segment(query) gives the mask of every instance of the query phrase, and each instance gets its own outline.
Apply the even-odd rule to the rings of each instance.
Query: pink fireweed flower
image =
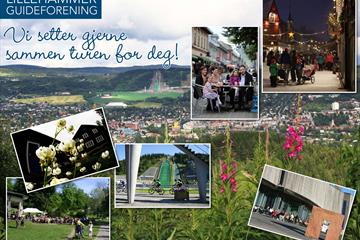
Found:
[[[237,192],[236,186],[232,186],[232,190],[233,192]]]
[[[224,173],[222,174],[221,175],[221,180],[224,181],[228,179],[228,175]]]
[[[235,184],[236,186],[236,180],[233,176],[230,180],[231,185],[232,184]]]
[[[298,158],[300,153],[303,149],[303,141],[301,137],[304,133],[305,128],[304,127],[304,126],[299,127],[297,131],[293,126],[289,126],[287,130],[287,132],[285,136],[285,142],[283,146],[283,147],[287,152],[287,156],[290,158]]]
[[[225,171],[227,171],[227,167],[228,169],[227,164],[223,164],[222,166],[222,170]]]
[[[222,185],[220,191],[222,193],[224,193],[225,190],[224,185]]]

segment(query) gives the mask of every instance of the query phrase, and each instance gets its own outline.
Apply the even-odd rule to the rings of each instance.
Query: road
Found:
[[[296,83],[291,83],[291,79],[289,85],[284,85],[283,83],[279,83],[277,87],[274,88],[270,86],[269,72],[269,68],[265,63],[264,71],[263,93],[270,92],[346,92],[346,90],[341,88],[340,81],[335,77],[337,76],[330,71],[317,71],[315,74],[315,82],[313,85],[310,81],[306,81],[304,85],[296,85]],[[291,78],[289,73],[289,78]]]
[[[200,202],[199,198],[199,194],[190,194],[190,199],[188,202],[187,200],[181,201],[174,200],[174,195],[168,194],[161,195],[157,194],[151,195],[147,193],[136,193],[135,197],[135,201],[133,204],[129,204],[127,200],[127,196],[125,193],[116,194],[116,200],[115,207],[118,208],[206,208],[210,207],[209,198],[207,198],[207,202]]]
[[[304,236],[307,228],[296,224],[289,223],[274,219],[270,217],[253,212],[250,220],[249,225],[260,229],[279,234],[287,236],[296,239],[306,240],[310,240],[310,238]],[[325,235],[321,233],[319,240],[323,240],[325,239]]]
[[[109,240],[110,238],[110,230],[108,225],[101,225],[99,228],[99,230],[95,239],[96,240]]]

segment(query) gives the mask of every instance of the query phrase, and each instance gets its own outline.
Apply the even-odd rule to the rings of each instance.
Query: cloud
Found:
[[[153,61],[148,60],[144,57],[137,61],[131,60],[124,62],[120,65],[113,61],[96,60],[88,61],[75,61],[67,58],[61,61],[49,60],[28,60],[12,62],[4,61],[6,49],[22,51],[47,51],[51,50],[66,54],[73,44],[77,49],[81,49],[81,42],[55,41],[38,43],[34,40],[27,43],[15,44],[8,38],[3,36],[4,31],[11,26],[22,27],[28,30],[34,35],[38,32],[48,31],[53,27],[60,27],[64,31],[73,32],[80,38],[82,32],[89,31],[104,32],[118,34],[125,32],[129,38],[124,43],[124,49],[131,51],[138,50],[144,53],[155,44],[160,49],[170,49],[174,51],[175,43],[178,43],[178,59],[174,64],[184,64],[189,65],[191,61],[191,26],[258,26],[262,25],[261,6],[261,1],[245,0],[228,0],[225,4],[216,0],[201,1],[186,0],[178,1],[158,0],[154,1],[142,0],[123,1],[117,0],[102,0],[103,8],[102,19],[78,20],[1,20],[2,24],[0,28],[1,54],[0,64],[4,65],[13,63],[20,64],[36,64],[44,66],[63,67],[108,66],[119,66],[144,65],[161,63],[161,60]],[[97,50],[114,53],[119,43],[112,41],[102,41],[97,44]]]

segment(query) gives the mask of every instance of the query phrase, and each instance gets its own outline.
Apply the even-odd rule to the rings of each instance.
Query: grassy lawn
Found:
[[[131,107],[142,108],[159,108],[163,105],[161,103],[149,102],[139,102],[137,103],[132,104],[128,105]]]
[[[13,239],[20,240],[26,240],[51,239],[58,240],[56,239],[62,240],[67,239],[67,236],[75,229],[75,225],[63,224],[50,224],[34,223],[27,221],[25,223],[25,227],[20,227],[16,230],[16,224],[14,220],[10,220],[12,221],[8,221],[8,228],[7,232],[9,240]],[[93,230],[93,240],[98,233],[100,225],[94,225]],[[86,225],[83,232],[84,239],[92,239],[88,235],[88,228]]]
[[[47,224],[33,223],[25,220],[25,227],[20,227],[16,229],[16,224],[14,220],[10,220],[12,221],[8,221],[8,225],[7,229],[8,239],[25,240],[30,240],[35,239],[33,240],[44,239],[65,239],[71,232],[74,228],[74,225],[64,224]]]
[[[106,98],[98,97],[94,97],[87,99],[91,102],[99,104],[106,104],[112,102],[124,102],[128,103],[135,102],[142,102],[146,100],[150,98],[155,98],[159,99],[166,98],[171,98],[175,99],[182,95],[182,93],[174,92],[149,93],[138,92],[132,91],[129,91],[125,92],[114,92],[110,94],[112,95]],[[136,107],[146,107],[143,103],[139,103],[141,104],[140,105]],[[153,104],[155,103],[151,103],[149,104]]]
[[[65,96],[54,96],[38,97],[30,98],[16,99],[10,100],[16,103],[23,103],[27,104],[36,103],[42,103],[46,102],[52,105],[60,105],[73,104],[84,103],[86,102],[82,95],[69,95]]]
[[[146,92],[148,93],[138,92],[134,92],[131,91],[127,92],[116,92],[112,93],[112,97],[118,99],[122,99],[125,101],[142,101],[152,97],[157,98],[176,98],[182,95],[182,93],[172,92],[164,92],[152,93]]]

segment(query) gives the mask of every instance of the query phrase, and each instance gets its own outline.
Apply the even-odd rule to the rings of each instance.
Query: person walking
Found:
[[[327,70],[332,71],[334,60],[334,55],[330,52],[329,52],[326,57],[326,66]]]
[[[282,53],[280,57],[280,65],[281,63],[285,72],[285,83],[288,84],[288,80],[289,76],[290,68],[291,61],[290,56],[288,52],[288,50],[286,47],[285,49]]]
[[[324,62],[324,57],[322,53],[319,53],[317,57],[317,62],[319,67],[319,71],[322,71],[323,70]]]
[[[296,50],[292,50],[290,56],[291,63],[290,63],[291,79],[292,82],[296,82],[296,71],[297,55]]]
[[[275,59],[273,58],[271,63],[269,67],[270,75],[271,87],[277,87],[278,68],[277,64]]]

